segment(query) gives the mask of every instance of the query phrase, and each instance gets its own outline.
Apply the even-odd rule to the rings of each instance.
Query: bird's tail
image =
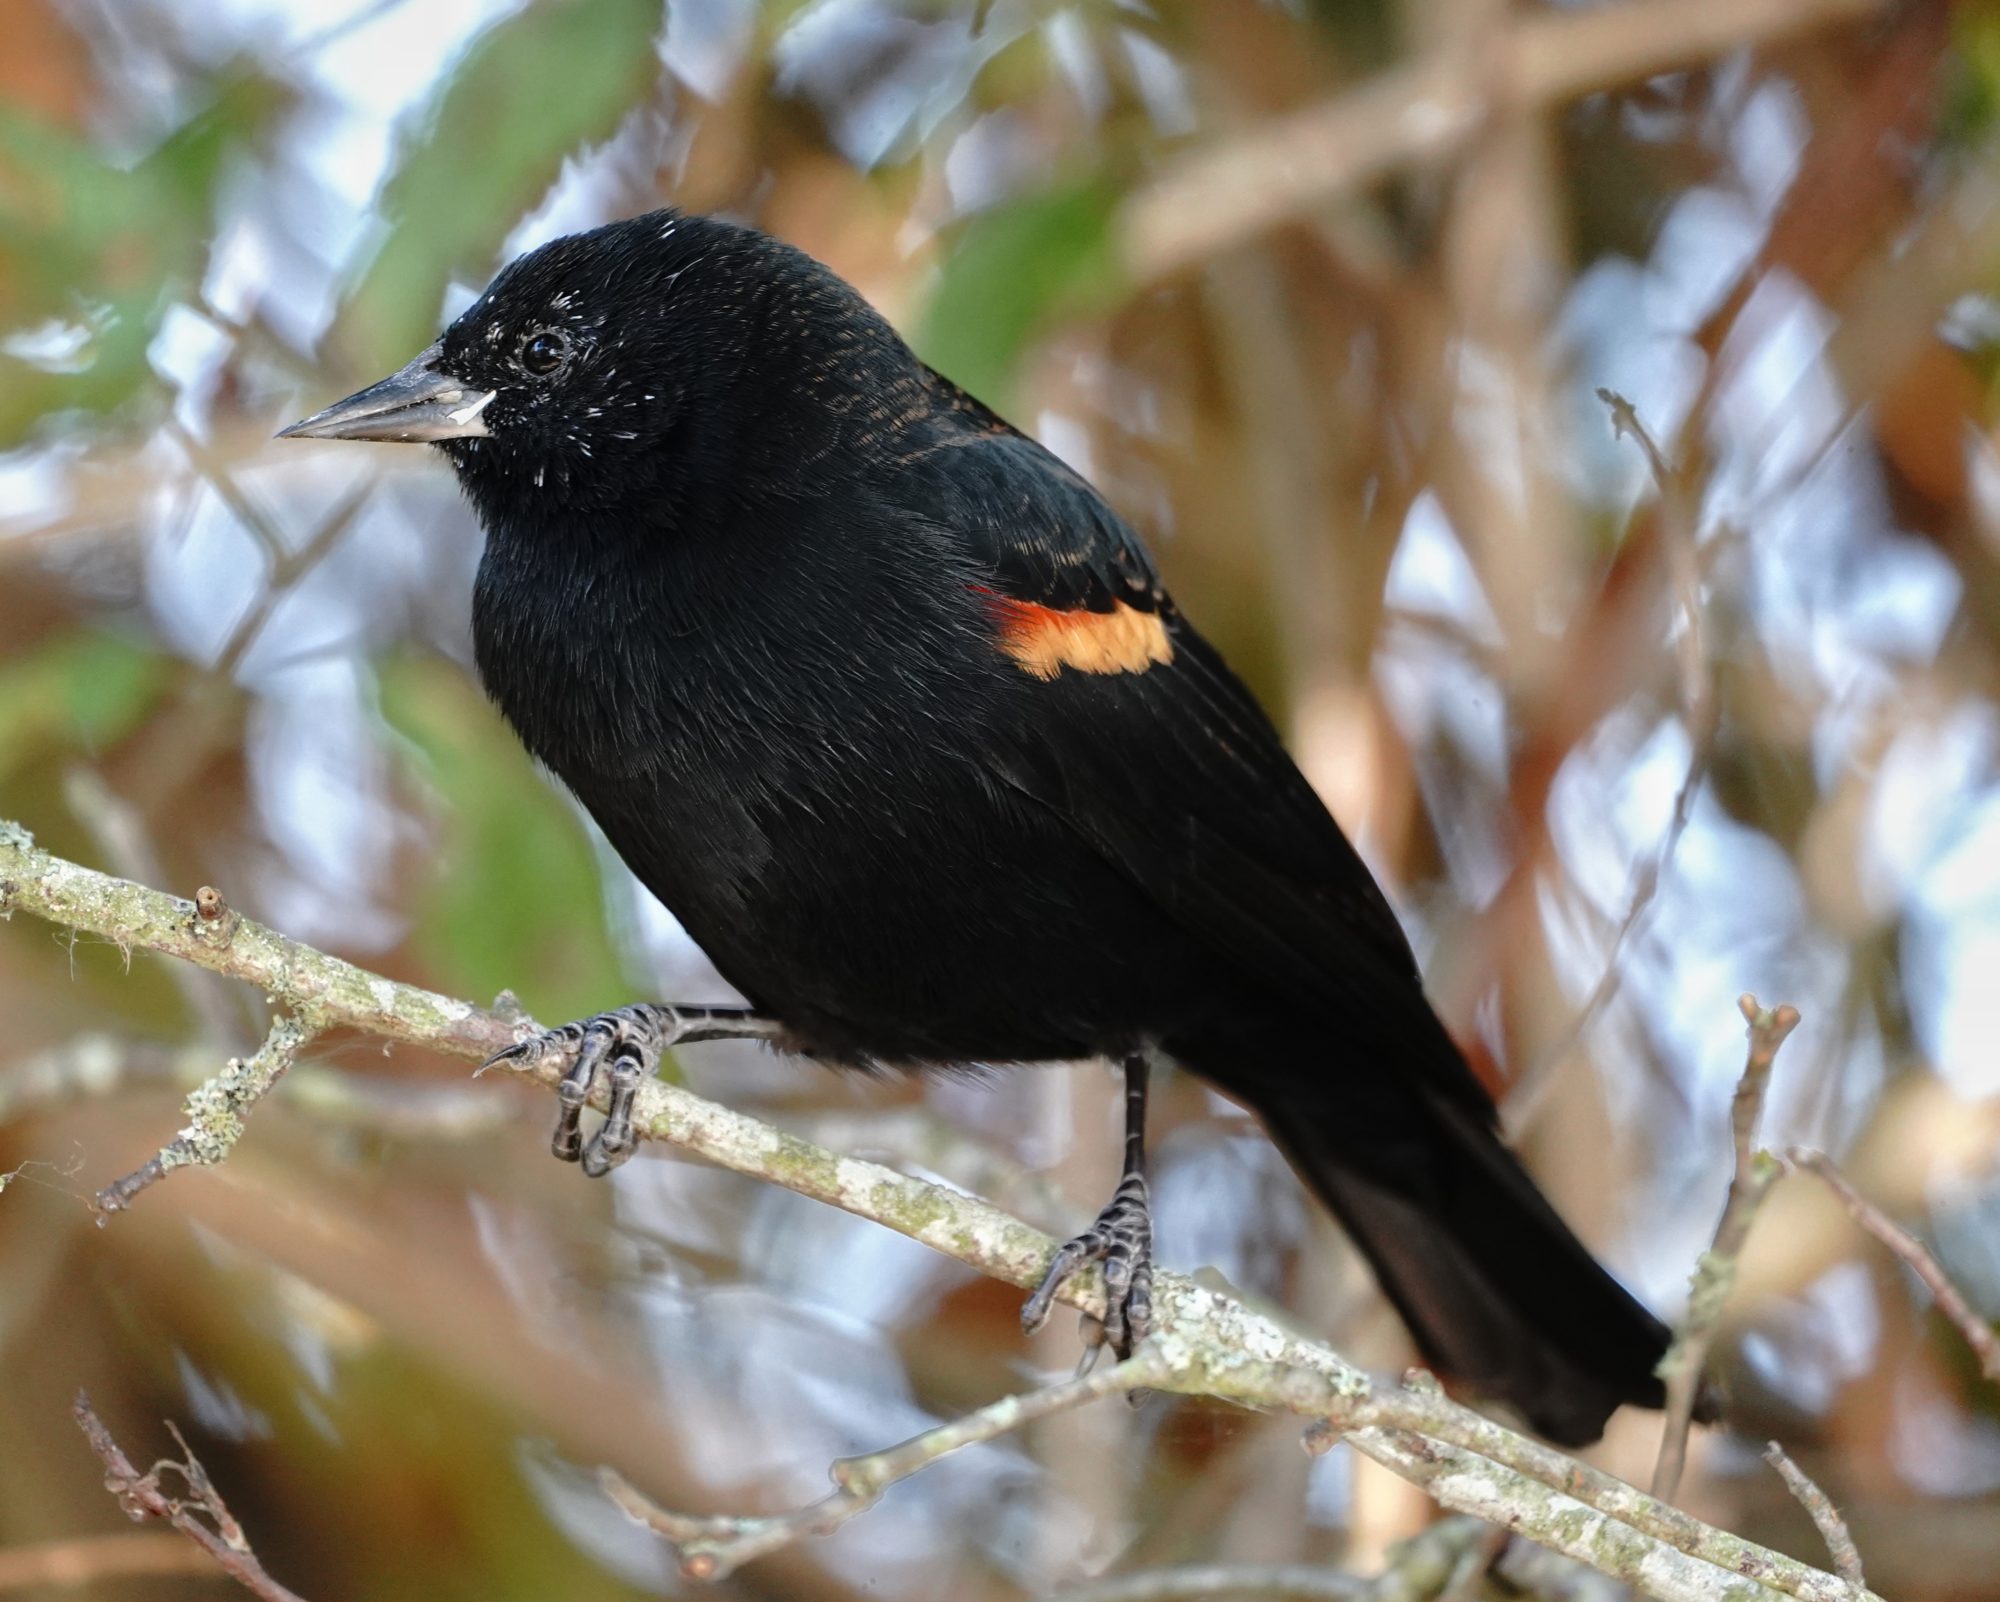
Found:
[[[1354,1063],[1346,1073],[1327,1063],[1324,1043],[1311,1054],[1274,1051],[1272,1040],[1209,1044],[1189,1065],[1249,1105],[1303,1178],[1344,1225],[1435,1371],[1485,1396],[1510,1403],[1544,1436],[1565,1446],[1593,1442],[1619,1404],[1660,1407],[1664,1388],[1654,1373],[1670,1334],[1596,1261],[1559,1217],[1499,1137],[1491,1111],[1440,1025],[1428,1017],[1424,1049],[1451,1052],[1449,1073],[1394,1062]]]

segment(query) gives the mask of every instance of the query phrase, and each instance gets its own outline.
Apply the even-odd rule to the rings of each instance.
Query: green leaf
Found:
[[[967,221],[941,271],[919,325],[916,346],[928,363],[999,411],[1008,411],[1018,363],[1030,340],[1055,320],[1099,310],[1115,302],[1122,289],[1110,232],[1116,192],[1103,180],[1091,179],[1050,189],[980,212]]]
[[[130,732],[147,712],[168,680],[167,665],[156,655],[113,635],[78,630],[53,635],[31,654],[0,663],[0,778],[54,754],[95,754]]]
[[[58,361],[0,353],[0,448],[20,441],[44,417],[59,410],[110,413],[152,382],[147,353],[166,309],[201,276],[209,247],[215,193],[234,156],[252,143],[283,102],[283,93],[271,80],[236,72],[222,78],[211,102],[130,167],[109,161],[88,141],[13,109],[0,105],[0,319],[17,332],[59,322],[76,336]]]
[[[1973,5],[1955,8],[1953,16],[1953,50],[1946,59],[1941,98],[1940,139],[1948,148],[1977,152],[1986,143],[1996,122],[2000,120],[2000,12],[1991,6]]]
[[[439,660],[397,659],[381,667],[380,702],[389,725],[409,741],[415,766],[437,799],[439,854],[431,876],[413,891],[418,948],[447,989],[484,1000],[511,987],[535,1015],[549,1024],[591,1014],[633,999],[607,924],[599,863],[586,828],[573,808],[537,770],[515,737],[463,672]]]
[[[460,60],[414,137],[407,138],[381,203],[389,231],[345,310],[337,338],[342,354],[360,372],[398,365],[435,337],[444,292],[454,276],[482,277],[515,221],[549,189],[567,153],[610,136],[630,109],[651,94],[660,70],[654,41],[662,16],[659,0],[541,0],[480,35]]]

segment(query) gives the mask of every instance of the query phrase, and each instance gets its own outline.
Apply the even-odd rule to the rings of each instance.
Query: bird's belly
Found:
[[[863,797],[830,785],[816,793],[767,795],[728,786],[652,803],[638,819],[584,797],[629,865],[661,898],[729,981],[785,1024],[803,1049],[830,1060],[888,1062],[1042,1060],[1122,1051],[1177,1027],[1190,998],[1201,993],[1208,959],[1148,898],[1073,837],[1025,807],[1013,811],[977,785],[940,785],[929,776],[906,774]]]

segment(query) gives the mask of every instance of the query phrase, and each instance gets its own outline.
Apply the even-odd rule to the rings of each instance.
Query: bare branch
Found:
[[[175,1427],[168,1425],[184,1455],[182,1461],[163,1460],[141,1476],[96,1413],[86,1392],[79,1391],[72,1406],[73,1416],[105,1467],[105,1486],[133,1520],[162,1519],[187,1537],[237,1582],[267,1602],[304,1602],[298,1595],[269,1577],[256,1557],[238,1523]],[[164,1471],[179,1473],[188,1488],[187,1500],[167,1496],[159,1481]]]
[[[1316,1437],[1328,1444],[1339,1436],[1429,1491],[1442,1505],[1487,1519],[1669,1602],[1768,1602],[1774,1592],[1806,1602],[1869,1602],[1869,1595],[1836,1576],[1724,1532],[1449,1399],[1424,1375],[1401,1387],[1381,1384],[1337,1354],[1183,1275],[1157,1276],[1153,1356],[1163,1367],[1154,1388],[1294,1412],[1326,1423]],[[237,917],[221,932],[189,902],[91,871],[41,850],[19,826],[0,820],[0,913],[25,912],[132,947],[149,948],[252,983],[314,1028],[350,1027],[480,1060],[536,1030],[533,1020],[495,1013],[380,977]],[[682,1089],[656,1081],[642,1086],[633,1119],[641,1134],[880,1223],[995,1278],[1027,1288],[1040,1282],[1056,1248],[1049,1236],[973,1197],[876,1165],[841,1156]],[[1093,1271],[1066,1286],[1062,1298],[1086,1312],[1101,1312],[1101,1278]],[[566,1066],[552,1054],[522,1074],[553,1088]]]
[[[2000,1338],[1991,1322],[1973,1308],[1924,1244],[1894,1222],[1858,1192],[1834,1162],[1822,1152],[1796,1147],[1788,1149],[1785,1160],[1790,1166],[1813,1173],[1832,1190],[1858,1224],[1902,1260],[1930,1290],[1940,1310],[1957,1327],[1973,1351],[1985,1378],[2000,1384]]]
[[[1655,1497],[1672,1499],[1683,1471],[1689,1430],[1704,1376],[1707,1354],[1736,1278],[1741,1255],[1755,1217],[1783,1165],[1755,1148],[1755,1136],[1777,1051],[1801,1019],[1790,1004],[1766,1010],[1747,992],[1738,1002],[1749,1028],[1749,1048],[1745,1066],[1732,1102],[1731,1117],[1735,1159],[1730,1188],[1712,1244],[1695,1268],[1687,1312],[1671,1349],[1659,1367],[1667,1386],[1666,1419],[1652,1486]]]
[[[1866,1583],[1861,1559],[1845,1520],[1826,1493],[1797,1465],[1778,1442],[1770,1441],[1763,1457],[1778,1473],[1794,1497],[1810,1516],[1826,1542],[1837,1572],[1852,1584],[1862,1587]]]
[[[1156,1350],[1144,1349],[1132,1358],[1096,1372],[1009,1397],[880,1452],[835,1462],[829,1472],[837,1488],[825,1499],[785,1514],[758,1516],[703,1516],[682,1514],[661,1508],[611,1469],[600,1470],[600,1484],[629,1516],[665,1536],[679,1551],[683,1577],[699,1582],[720,1581],[748,1561],[810,1536],[827,1535],[875,1504],[889,1487],[965,1447],[990,1441],[1028,1424],[1112,1394],[1130,1393],[1163,1383],[1170,1375]]]
[[[1405,164],[1438,159],[1459,149],[1502,111],[1542,112],[1589,92],[1622,86],[1750,45],[1877,12],[1884,0],[1630,0],[1624,4],[1565,11],[1530,12],[1475,39],[1386,71],[1351,91],[1184,158],[1132,196],[1119,219],[1127,271],[1140,283],[1150,282],[1298,217]]]

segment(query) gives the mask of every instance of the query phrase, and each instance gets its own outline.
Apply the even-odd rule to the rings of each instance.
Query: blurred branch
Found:
[[[160,877],[160,863],[141,811],[114,792],[96,770],[78,764],[64,774],[64,799],[115,871],[124,876],[142,881]],[[209,1046],[219,1052],[235,1042],[243,1033],[241,1024],[231,1017],[231,999],[215,977],[183,965],[175,965],[171,974]]]
[[[1385,1602],[1391,1597],[1418,1594],[1400,1582],[1400,1566],[1372,1580],[1309,1564],[1229,1564],[1219,1563],[1154,1570],[1106,1579],[1062,1592],[1050,1602],[1204,1602],[1208,1599],[1263,1597],[1288,1602]]]
[[[1559,1451],[1524,1437],[1449,1399],[1428,1375],[1413,1375],[1401,1387],[1380,1383],[1333,1351],[1182,1275],[1161,1273],[1155,1283],[1154,1388],[1297,1413],[1320,1421],[1310,1434],[1321,1450],[1341,1439],[1425,1489],[1440,1505],[1494,1522],[1669,1602],[1767,1602],[1773,1592],[1810,1602],[1867,1602],[1869,1594],[1832,1575],[1715,1528]],[[132,947],[155,950],[258,985],[303,1028],[350,1027],[481,1061],[536,1030],[532,1019],[511,1018],[377,976],[238,917],[203,919],[196,904],[94,872],[38,848],[21,827],[0,819],[0,915],[23,912]],[[1051,1237],[978,1200],[888,1169],[835,1154],[673,1085],[652,1081],[641,1087],[633,1121],[643,1135],[876,1221],[994,1278],[1027,1288],[1040,1282],[1056,1248]],[[1101,1279],[1093,1272],[1066,1286],[1062,1298],[1088,1312],[1101,1312]],[[521,1073],[553,1089],[568,1066],[553,1052]]]
[[[770,1516],[692,1516],[664,1510],[611,1470],[600,1470],[600,1482],[607,1493],[631,1517],[666,1537],[679,1551],[683,1577],[702,1582],[721,1580],[746,1562],[809,1536],[829,1534],[875,1504],[889,1487],[965,1447],[989,1441],[1034,1422],[1112,1394],[1130,1393],[1164,1383],[1171,1377],[1158,1352],[1147,1345],[1131,1358],[1111,1367],[1000,1400],[881,1452],[835,1462],[829,1471],[837,1489],[823,1500],[786,1514]]]
[[[1504,1109],[1510,1134],[1517,1138],[1532,1123],[1561,1064],[1617,993],[1625,969],[1620,956],[1653,902],[1692,818],[1695,800],[1712,763],[1720,721],[1720,705],[1710,669],[1701,585],[1696,489],[1684,468],[1667,456],[1627,398],[1606,387],[1595,392],[1610,411],[1614,437],[1633,439],[1645,457],[1659,495],[1659,515],[1669,575],[1684,617],[1677,643],[1681,711],[1689,738],[1689,762],[1675,795],[1663,837],[1634,879],[1623,916],[1608,942],[1599,979],[1564,1031],[1508,1093]]]
[[[1865,1577],[1859,1553],[1844,1519],[1825,1492],[1795,1463],[1777,1441],[1768,1442],[1764,1456],[1811,1518],[1825,1540],[1838,1573],[1855,1586],[1865,1585]]]
[[[373,486],[365,482],[345,494],[296,551],[288,545],[274,518],[241,487],[224,458],[170,414],[164,428],[176,441],[195,470],[265,552],[268,568],[262,589],[233,628],[212,669],[221,677],[231,677],[285,596],[334,548],[369,498]]]
[[[366,27],[405,4],[409,0],[373,0],[360,6],[347,16],[325,25],[290,46],[287,53],[295,60],[302,60],[356,31]]]
[[[0,1550],[0,1593],[33,1588],[64,1588],[88,1586],[127,1577],[169,1575],[215,1575],[216,1563],[204,1550],[175,1535],[142,1533],[59,1539]]]
[[[1302,1563],[1218,1563],[1181,1565],[1102,1578],[1059,1593],[1048,1602],[1207,1602],[1211,1599],[1261,1597],[1286,1602],[1435,1602],[1505,1531],[1470,1517],[1442,1519],[1392,1548],[1381,1572],[1365,1578],[1326,1567]],[[1493,1566],[1509,1588],[1553,1602],[1626,1602],[1629,1593],[1603,1576],[1529,1543],[1514,1541]]]
[[[1705,766],[1715,732],[1716,702],[1710,675],[1701,593],[1698,514],[1699,492],[1684,465],[1670,459],[1655,440],[1629,399],[1611,389],[1599,388],[1596,395],[1610,410],[1615,438],[1631,438],[1641,447],[1658,490],[1670,573],[1682,609],[1684,627],[1677,641],[1676,654],[1681,680],[1681,700],[1695,754],[1676,802],[1673,823],[1658,860],[1664,862],[1685,825],[1689,799]]]
[[[1541,111],[1594,91],[1613,88],[1699,63],[1727,51],[1877,12],[1884,0],[1630,0],[1626,4],[1567,11],[1535,11],[1381,74],[1364,85],[1218,146],[1188,156],[1130,197],[1119,221],[1127,270],[1140,283],[1163,277],[1286,221],[1311,213],[1331,198],[1408,163],[1438,158],[1467,143],[1500,111]]]
[[[369,497],[373,486],[365,481],[345,495],[298,549],[291,550],[279,545],[261,591],[237,623],[212,669],[220,677],[231,678],[262,632],[280,603],[340,541]]]
[[[1677,1490],[1684,1466],[1689,1431],[1704,1376],[1707,1354],[1733,1286],[1753,1221],[1772,1185],[1784,1170],[1778,1161],[1755,1147],[1755,1136],[1777,1051],[1801,1019],[1790,1004],[1766,1010],[1747,992],[1738,1000],[1750,1034],[1745,1067],[1732,1101],[1731,1116],[1735,1160],[1730,1187],[1711,1247],[1703,1255],[1693,1274],[1687,1313],[1660,1370],[1667,1387],[1666,1419],[1652,1487],[1655,1496],[1670,1500]]]
[[[2000,1384],[2000,1337],[1992,1323],[1971,1306],[1925,1245],[1886,1216],[1879,1208],[1862,1196],[1829,1157],[1817,1151],[1793,1146],[1784,1155],[1787,1165],[1814,1174],[1832,1190],[1858,1224],[1902,1260],[1930,1290],[1941,1312],[1957,1327],[1975,1354],[1984,1378]]]
[[[1442,1589],[1438,1593],[1435,1602],[1476,1602],[1485,1594],[1487,1578],[1511,1541],[1512,1535],[1506,1527],[1496,1525],[1488,1528],[1464,1551]]]
[[[298,1064],[276,1086],[288,1101],[328,1125],[365,1129],[406,1142],[460,1141],[492,1135],[513,1120],[514,1111],[487,1091],[469,1084],[411,1082],[316,1065]],[[216,1052],[202,1044],[168,1045],[93,1030],[11,1064],[0,1078],[0,1123],[85,1099],[103,1098],[124,1089],[164,1084],[191,1091],[209,1078]]]
[[[223,456],[203,441],[170,412],[163,421],[163,431],[175,440],[195,471],[208,483],[231,513],[263,549],[274,573],[287,560],[288,548],[275,519],[241,487]]]
[[[255,1556],[242,1529],[173,1424],[166,1425],[184,1454],[182,1461],[162,1460],[142,1477],[95,1412],[86,1392],[79,1391],[72,1407],[73,1416],[105,1467],[105,1486],[135,1522],[153,1518],[165,1520],[214,1560],[230,1577],[267,1602],[304,1602],[296,1594],[269,1577]],[[160,1476],[167,1469],[179,1474],[188,1488],[188,1501],[168,1496],[161,1487]],[[214,1528],[201,1521],[200,1513],[213,1520]]]

